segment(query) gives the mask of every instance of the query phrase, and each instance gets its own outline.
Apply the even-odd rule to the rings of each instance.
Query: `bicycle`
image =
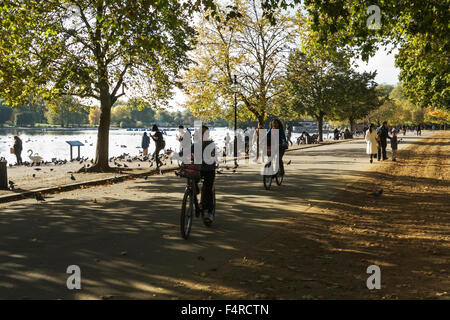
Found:
[[[273,165],[272,161],[270,161],[265,164],[264,169],[263,180],[264,186],[266,190],[269,190],[272,184],[273,179],[275,179],[278,186],[280,186],[282,183],[285,175],[284,171],[284,169],[282,173],[281,166],[277,169],[275,174],[266,174],[268,170],[273,171],[274,171]],[[270,155],[270,147],[267,147],[267,153],[269,157]]]
[[[192,225],[194,213],[197,219],[200,215],[206,227],[210,227],[213,221],[206,221],[204,218],[204,210],[199,203],[197,196],[200,193],[198,183],[201,179],[201,165],[193,164],[182,164],[177,174],[178,176],[187,178],[187,183],[182,203],[180,221],[180,227],[181,235],[184,239],[188,239]],[[212,188],[213,196],[213,204],[212,217],[215,218],[216,204],[215,186],[214,183]]]

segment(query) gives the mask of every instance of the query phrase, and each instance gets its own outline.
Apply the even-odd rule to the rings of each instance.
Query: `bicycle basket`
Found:
[[[200,179],[201,175],[201,164],[182,164],[181,168],[180,169],[180,176],[193,179]]]

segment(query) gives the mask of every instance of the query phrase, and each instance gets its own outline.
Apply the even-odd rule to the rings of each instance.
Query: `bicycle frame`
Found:
[[[185,192],[187,191],[192,195],[192,199],[194,199],[195,212],[197,217],[198,217],[200,211],[200,207],[198,199],[197,194],[199,194],[199,190],[198,183],[195,182],[195,179],[189,178],[187,178],[187,183],[186,187]]]

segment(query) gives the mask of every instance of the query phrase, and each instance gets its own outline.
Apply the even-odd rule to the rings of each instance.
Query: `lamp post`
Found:
[[[234,93],[234,149],[235,167],[237,167],[237,94],[238,88],[237,79],[237,75],[234,75],[234,82],[231,88]]]

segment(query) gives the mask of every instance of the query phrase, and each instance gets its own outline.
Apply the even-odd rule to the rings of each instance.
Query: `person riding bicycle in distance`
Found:
[[[282,159],[285,151],[288,147],[287,138],[286,140],[285,132],[281,120],[280,120],[276,118],[271,120],[270,124],[270,128],[267,133],[266,137],[267,145],[269,148],[271,145],[271,131],[274,129],[278,129],[279,135],[279,166],[280,174],[284,176],[284,167]]]
[[[213,195],[213,188],[215,176],[216,158],[214,141],[209,136],[209,128],[203,124],[201,139],[194,139],[194,143],[191,148],[191,152],[194,157],[194,163],[199,164],[201,163],[201,177],[204,179],[202,188],[201,203],[202,210],[208,210],[208,212],[204,218],[206,222],[211,223],[213,219],[214,202]],[[198,157],[201,150],[201,158]]]

